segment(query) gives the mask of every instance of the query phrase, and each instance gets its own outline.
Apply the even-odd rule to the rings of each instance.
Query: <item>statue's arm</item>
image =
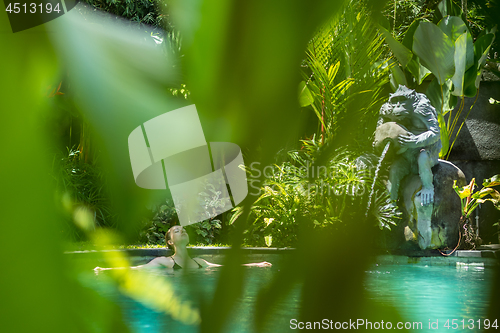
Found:
[[[433,144],[439,141],[440,137],[440,130],[436,115],[434,110],[415,110],[414,117],[424,124],[427,130],[417,135],[411,134],[400,137],[400,144],[407,146],[409,148],[416,148],[428,146]]]
[[[421,118],[428,130],[416,136],[416,141],[415,143],[416,147],[422,147],[431,145],[437,142],[440,138],[440,130],[436,115],[432,112],[429,113]]]

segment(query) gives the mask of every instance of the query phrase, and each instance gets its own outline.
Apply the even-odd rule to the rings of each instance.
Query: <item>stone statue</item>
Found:
[[[462,172],[452,164],[438,159],[441,148],[440,133],[436,110],[425,95],[400,85],[394,94],[390,94],[389,101],[383,105],[379,113],[380,117],[375,134],[374,147],[379,151],[383,150],[387,142],[391,142],[391,150],[396,152],[389,170],[389,180],[388,187],[392,200],[399,200],[399,206],[406,214],[406,226],[404,233],[407,241],[412,239],[417,242],[421,249],[434,248],[449,246],[458,238],[457,222],[454,217],[459,219],[460,205],[456,203],[448,193],[452,187],[453,180],[458,179],[459,183],[466,182]],[[439,195],[438,202],[436,202],[435,187]],[[448,213],[448,218],[442,215]]]
[[[393,138],[394,142],[399,149],[396,154],[398,156],[391,166],[389,175],[391,199],[397,199],[400,183],[404,177],[411,173],[419,175],[423,186],[419,194],[424,205],[430,205],[434,200],[433,175],[431,169],[437,163],[441,147],[440,134],[436,111],[426,96],[404,86],[400,85],[396,92],[390,95],[389,101],[383,105],[380,111],[380,119],[378,123],[378,127],[388,122],[384,128],[398,126],[402,129],[397,136],[397,141]]]

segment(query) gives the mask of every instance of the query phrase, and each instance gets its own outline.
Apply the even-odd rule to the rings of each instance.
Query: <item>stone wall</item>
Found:
[[[463,171],[468,182],[474,177],[481,188],[483,179],[489,178],[496,174],[500,174],[500,104],[489,104],[490,97],[500,101],[500,81],[483,81],[481,84],[478,98],[464,125],[452,150],[449,157],[449,161],[453,163]],[[497,227],[493,227],[493,224],[500,220],[500,211],[496,210],[491,203],[487,202],[479,209],[479,221],[480,235],[486,244],[490,242],[496,243],[499,240]],[[474,102],[475,98],[466,98],[465,102],[465,106],[459,119],[457,129],[467,114],[471,106]],[[458,107],[453,112],[453,116],[457,113]]]

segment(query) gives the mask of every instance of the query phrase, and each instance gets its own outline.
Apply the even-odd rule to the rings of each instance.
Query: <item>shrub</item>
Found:
[[[366,208],[373,181],[373,176],[370,172],[373,168],[373,163],[368,155],[356,158],[353,154],[343,150],[337,151],[336,155],[324,166],[315,165],[315,154],[310,153],[317,148],[314,137],[312,140],[304,140],[304,149],[300,151],[289,151],[288,160],[273,166],[271,174],[264,180],[260,190],[260,194],[251,209],[249,216],[249,226],[246,236],[245,243],[260,246],[296,247],[298,242],[297,236],[300,223],[306,223],[305,228],[322,228],[323,232],[332,233],[338,232],[344,227],[344,223],[356,212],[354,207],[362,205]],[[390,229],[390,225],[395,223],[400,214],[381,184],[377,183],[374,189],[373,198],[369,212],[381,229],[385,228]],[[237,207],[231,220],[231,224],[243,213],[243,208]]]
[[[179,223],[175,207],[172,200],[166,200],[163,204],[151,207],[151,215],[147,218],[143,220],[143,224],[139,236],[139,241],[143,243],[152,244],[165,244],[165,234],[170,227]]]
[[[180,225],[175,205],[171,199],[167,199],[163,204],[151,207],[151,214],[148,218],[144,219],[139,236],[139,241],[143,243],[152,244],[165,244],[165,234],[171,226]],[[217,243],[221,243],[220,237],[221,237],[222,224],[221,220],[215,218],[213,219],[208,219],[201,222],[186,226],[185,228],[190,236],[190,243],[194,245],[198,244],[209,245]]]

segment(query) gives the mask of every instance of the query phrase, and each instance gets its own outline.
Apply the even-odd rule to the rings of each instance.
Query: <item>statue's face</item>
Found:
[[[392,118],[397,121],[397,120],[406,118],[409,116],[411,108],[412,108],[412,104],[410,100],[403,96],[395,96],[390,99],[389,103],[391,104],[392,108]]]

